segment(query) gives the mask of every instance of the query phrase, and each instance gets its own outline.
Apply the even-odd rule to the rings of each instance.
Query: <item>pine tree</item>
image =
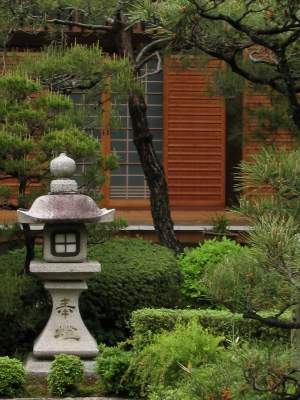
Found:
[[[33,33],[42,28],[49,27],[47,40],[65,48],[66,43],[64,31],[67,27],[79,27],[96,33],[99,37],[101,42],[101,34],[110,33],[115,45],[117,55],[122,65],[122,58],[126,57],[129,61],[135,78],[139,76],[144,65],[152,58],[157,59],[158,71],[161,66],[161,60],[159,54],[156,50],[156,43],[148,44],[143,48],[134,47],[133,26],[127,15],[128,6],[132,2],[125,0],[115,0],[111,1],[103,0],[79,0],[58,2],[53,0],[37,1],[24,0],[16,3],[12,0],[4,0],[0,6],[3,10],[2,17],[2,46],[5,51],[9,46],[10,40],[16,30],[25,29],[32,29]],[[127,98],[133,129],[133,141],[137,150],[150,192],[151,210],[155,229],[161,242],[168,247],[178,252],[182,249],[175,236],[173,223],[170,212],[167,184],[163,168],[154,149],[152,136],[147,119],[147,107],[143,93],[134,86],[127,93]],[[94,80],[89,80],[88,86],[85,78],[83,83],[78,83],[77,88],[89,89],[99,83],[100,75]],[[68,80],[67,87],[72,81],[72,75],[63,75]]]
[[[19,207],[28,207],[35,196],[46,190],[44,186],[48,183],[49,160],[60,152],[66,152],[77,161],[89,157],[90,162],[80,180],[81,190],[90,192],[99,199],[104,178],[104,169],[112,165],[113,160],[107,160],[102,156],[99,142],[76,125],[76,120],[73,116],[73,104],[69,97],[45,91],[40,83],[29,78],[17,72],[13,72],[3,75],[0,79],[0,161],[1,196],[2,208],[15,209]],[[4,184],[13,180],[17,183],[17,192],[13,193],[12,185]]]
[[[114,155],[106,158],[102,155],[99,141],[85,132],[80,126],[74,115],[72,102],[69,97],[44,90],[41,84],[18,72],[11,72],[0,76],[0,208],[15,209],[22,207],[28,207],[34,198],[48,190],[49,172],[49,161],[55,156],[62,152],[66,152],[77,161],[88,158],[89,162],[84,172],[80,174],[80,189],[97,199],[101,198],[101,187],[104,181],[105,170],[115,167],[116,161]],[[30,261],[34,256],[34,236],[30,229],[29,224],[22,224],[27,252],[24,271],[28,273]],[[17,184],[17,191],[12,189]],[[15,229],[11,233],[15,235]]]

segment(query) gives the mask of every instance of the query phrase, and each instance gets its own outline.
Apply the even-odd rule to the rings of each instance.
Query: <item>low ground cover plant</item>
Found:
[[[6,357],[0,357],[0,397],[15,397],[21,394],[23,389],[23,386],[25,382],[25,370],[22,363],[18,359]]]
[[[51,364],[50,371],[47,378],[49,392],[53,395],[61,397],[71,393],[76,393],[77,389],[77,385],[83,381],[84,375],[84,367],[83,363],[78,356],[61,354],[57,356],[56,355],[54,360]]]
[[[232,240],[223,237],[222,240],[213,239],[204,241],[203,243],[200,243],[198,247],[191,249],[187,249],[184,254],[181,255],[179,259],[179,265],[183,278],[181,290],[185,300],[188,304],[197,305],[204,303],[209,303],[210,299],[207,294],[206,287],[202,281],[203,276],[205,272],[209,273],[211,267],[223,262],[227,255],[239,253],[242,248],[239,244]]]
[[[242,338],[231,342],[227,341],[221,336],[216,336],[200,326],[197,319],[193,318],[186,322],[176,323],[171,330],[163,330],[150,336],[143,332],[147,337],[144,341],[136,339],[134,334],[129,350],[128,344],[112,348],[104,348],[97,361],[99,375],[106,394],[117,394],[121,387],[123,394],[136,398],[146,398],[150,400],[236,400],[273,399],[268,392],[270,385],[278,385],[277,394],[287,385],[291,394],[296,392],[298,386],[292,378],[290,383],[285,377],[294,377],[291,365],[290,351],[287,344],[281,344],[273,339],[248,342]],[[262,389],[262,396],[258,397],[253,387],[254,380]],[[130,387],[130,392],[125,390]]]

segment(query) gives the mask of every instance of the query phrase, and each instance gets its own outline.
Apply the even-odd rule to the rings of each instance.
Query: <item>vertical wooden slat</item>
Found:
[[[212,61],[202,70],[192,67],[183,70],[174,59],[166,61],[164,77],[164,164],[168,180],[171,206],[177,207],[198,207],[220,209],[225,207],[225,191],[226,121],[224,100],[219,97],[211,97],[208,92],[208,83],[211,79],[216,68],[221,68],[221,63],[217,61]]]

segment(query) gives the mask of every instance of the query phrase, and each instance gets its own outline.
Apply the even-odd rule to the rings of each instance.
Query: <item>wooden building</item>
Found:
[[[194,67],[184,69],[171,59],[165,59],[163,71],[152,75],[146,74],[154,66],[146,65],[143,81],[148,109],[149,124],[154,137],[154,146],[162,161],[168,181],[171,206],[175,223],[179,227],[194,227],[194,232],[210,224],[211,219],[218,213],[225,214],[231,205],[236,201],[233,176],[240,161],[259,149],[259,142],[250,137],[255,121],[249,117],[249,108],[254,108],[266,103],[266,97],[245,93],[238,98],[226,101],[222,98],[210,95],[209,86],[216,70],[223,67],[218,60],[213,60],[201,69]],[[131,123],[127,103],[111,105],[119,115],[119,127],[112,129],[104,122],[109,120],[105,114],[110,112],[110,105],[102,109],[104,125],[91,132],[101,140],[104,152],[115,151],[119,157],[119,168],[112,173],[104,189],[104,205],[119,210],[119,215],[125,216],[131,226],[148,226],[151,230],[151,221],[149,209],[149,193],[142,169],[132,139]],[[20,43],[23,48],[38,48],[43,38],[34,37],[36,42],[30,41],[30,37],[23,33],[16,37],[10,47],[19,50]],[[242,229],[246,222],[227,213],[232,225],[236,225],[237,230]],[[73,93],[73,99],[77,107],[82,106],[84,93]],[[290,137],[283,132],[280,140],[284,143],[290,141]],[[73,32],[78,41],[79,32]],[[110,40],[106,44],[109,52]],[[88,36],[90,42],[96,39]]]

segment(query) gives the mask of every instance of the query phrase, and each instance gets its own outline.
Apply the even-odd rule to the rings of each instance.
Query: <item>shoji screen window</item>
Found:
[[[133,142],[132,127],[127,102],[113,105],[115,112],[119,117],[119,127],[113,130],[111,136],[111,149],[116,152],[119,158],[119,168],[112,173],[110,181],[110,198],[115,199],[145,199],[149,197],[149,191],[139,159],[138,155]],[[147,105],[147,113],[150,130],[153,135],[153,144],[158,155],[162,160],[163,116],[163,73],[161,72],[151,75],[147,75],[155,70],[156,63],[148,63],[145,67],[141,75],[145,77],[141,79],[145,89],[145,97]]]

